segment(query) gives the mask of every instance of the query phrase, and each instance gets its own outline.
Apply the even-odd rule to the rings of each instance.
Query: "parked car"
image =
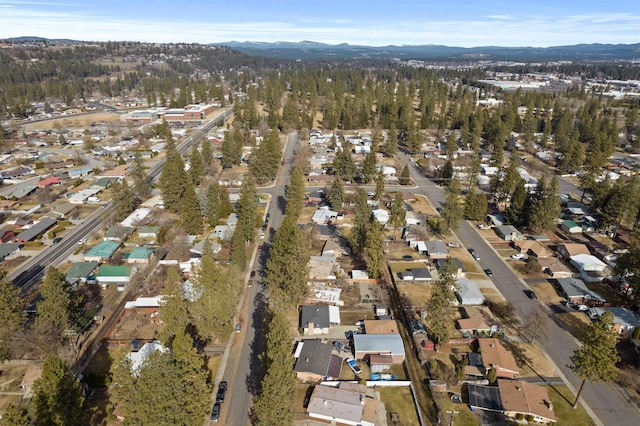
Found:
[[[258,250],[263,250],[263,246],[265,245],[261,244],[258,246]]]
[[[413,256],[411,255],[403,255],[402,258],[404,260],[413,260]]]
[[[518,260],[523,260],[527,258],[527,255],[522,253],[517,253],[510,256],[512,257],[510,258]]]
[[[250,278],[254,278],[256,275],[256,271],[254,270],[252,270],[250,274]]]
[[[218,391],[216,395],[216,403],[220,403],[224,402],[224,401],[228,387],[228,383],[225,381],[221,381],[218,387]]]
[[[346,359],[345,360],[346,364],[349,366],[354,373],[355,374],[359,374],[363,372],[357,363],[353,358],[348,358]]]
[[[493,275],[492,270],[487,268],[488,269],[484,269],[485,274],[490,277],[494,276]]]
[[[213,406],[212,412],[210,418],[211,422],[216,423],[219,421],[220,415],[220,411],[221,407],[220,403],[218,403],[216,402]]]
[[[589,310],[589,308],[587,305],[581,304],[573,304],[573,308],[577,310],[577,311],[584,312]]]
[[[480,256],[477,254],[473,248],[469,248],[468,251],[475,260],[478,261],[480,260]]]
[[[81,238],[78,242],[78,245],[81,245],[87,242],[87,238],[85,237]]]
[[[240,333],[241,331],[241,325],[239,322],[237,325],[236,323],[235,329],[235,333]]]
[[[461,245],[457,242],[451,242],[447,243],[447,246],[451,248],[459,248],[460,246]]]
[[[531,290],[524,290],[525,295],[530,299],[535,300],[538,298],[535,292]]]

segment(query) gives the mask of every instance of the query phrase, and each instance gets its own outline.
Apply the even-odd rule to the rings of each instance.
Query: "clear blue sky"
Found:
[[[248,0],[224,1],[208,0],[188,1],[144,0],[42,1],[0,0],[0,38],[27,36],[102,41],[193,42],[206,43],[232,41],[294,41],[309,40],[334,44],[344,43],[379,46],[391,44],[442,44],[452,46],[550,46],[583,43],[640,43],[640,5],[638,0],[598,1],[554,0],[521,1],[517,0],[438,0],[341,0]]]

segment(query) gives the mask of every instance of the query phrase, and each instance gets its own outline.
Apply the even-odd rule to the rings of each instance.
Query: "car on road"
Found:
[[[56,244],[60,242],[61,240],[62,242],[62,237],[56,237],[58,238],[54,238],[52,241],[52,244]]]
[[[467,250],[475,260],[478,261],[480,260],[480,256],[477,254],[473,248],[471,248]]]
[[[260,233],[260,238],[263,239],[265,238],[265,233],[263,232]]]
[[[237,325],[236,323],[235,329],[235,333],[240,333],[241,331],[241,325],[239,322]]]
[[[270,218],[270,213],[267,213],[265,217],[265,222],[269,222],[268,221]]]
[[[375,192],[371,191],[368,191],[367,194],[368,197],[373,197],[375,196]]]
[[[535,300],[538,298],[536,294],[533,290],[526,289],[528,290],[524,290],[525,295],[530,299]]]
[[[258,250],[263,250],[264,244],[260,244],[258,247]]]
[[[576,310],[582,312],[588,311],[590,309],[589,306],[582,304],[573,304],[572,307]]]
[[[78,241],[78,245],[81,245],[87,242],[87,238],[85,237],[84,237],[79,240]]]
[[[228,387],[228,383],[225,381],[221,381],[218,387],[218,390],[216,396],[216,403],[220,403],[224,402],[224,401]]]
[[[488,269],[484,269],[485,274],[490,277],[494,276],[493,275],[493,274],[492,270],[487,268]]]
[[[511,255],[511,259],[519,260],[523,260],[527,258],[527,255],[523,253],[518,253]]]
[[[220,415],[220,411],[221,407],[220,403],[216,402],[213,406],[213,407],[210,419],[211,422],[216,423],[219,421]]]
[[[250,278],[254,278],[256,275],[256,271],[254,270],[252,270],[250,274]]]
[[[359,374],[363,372],[357,363],[353,358],[347,358],[346,357],[345,362],[351,369],[354,373],[355,374]]]

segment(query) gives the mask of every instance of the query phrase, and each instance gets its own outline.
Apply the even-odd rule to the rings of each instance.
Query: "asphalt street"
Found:
[[[525,284],[507,264],[479,234],[470,223],[462,221],[457,234],[466,248],[473,248],[480,256],[479,263],[482,269],[490,268],[493,272],[492,280],[506,299],[510,301],[521,318],[524,318],[536,308],[540,301],[530,299],[524,294]],[[616,385],[606,383],[588,384],[583,389],[582,398],[602,424],[611,426],[635,424],[640,423],[640,414]],[[568,367],[573,352],[579,347],[576,339],[551,319],[551,311],[547,309],[549,316],[546,320],[546,336],[539,339],[539,343],[554,363],[560,375],[564,377],[576,391],[582,382]],[[418,187],[413,192],[425,195],[434,206],[440,206],[444,201],[444,191],[412,166],[410,175]],[[562,178],[560,191],[565,192],[576,192],[575,186]]]

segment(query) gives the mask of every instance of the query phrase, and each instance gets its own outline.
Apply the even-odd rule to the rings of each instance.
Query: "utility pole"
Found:
[[[459,413],[459,411],[451,410],[447,410],[446,413],[449,414],[450,414],[450,421],[449,426],[453,426],[453,421],[454,415]]]

